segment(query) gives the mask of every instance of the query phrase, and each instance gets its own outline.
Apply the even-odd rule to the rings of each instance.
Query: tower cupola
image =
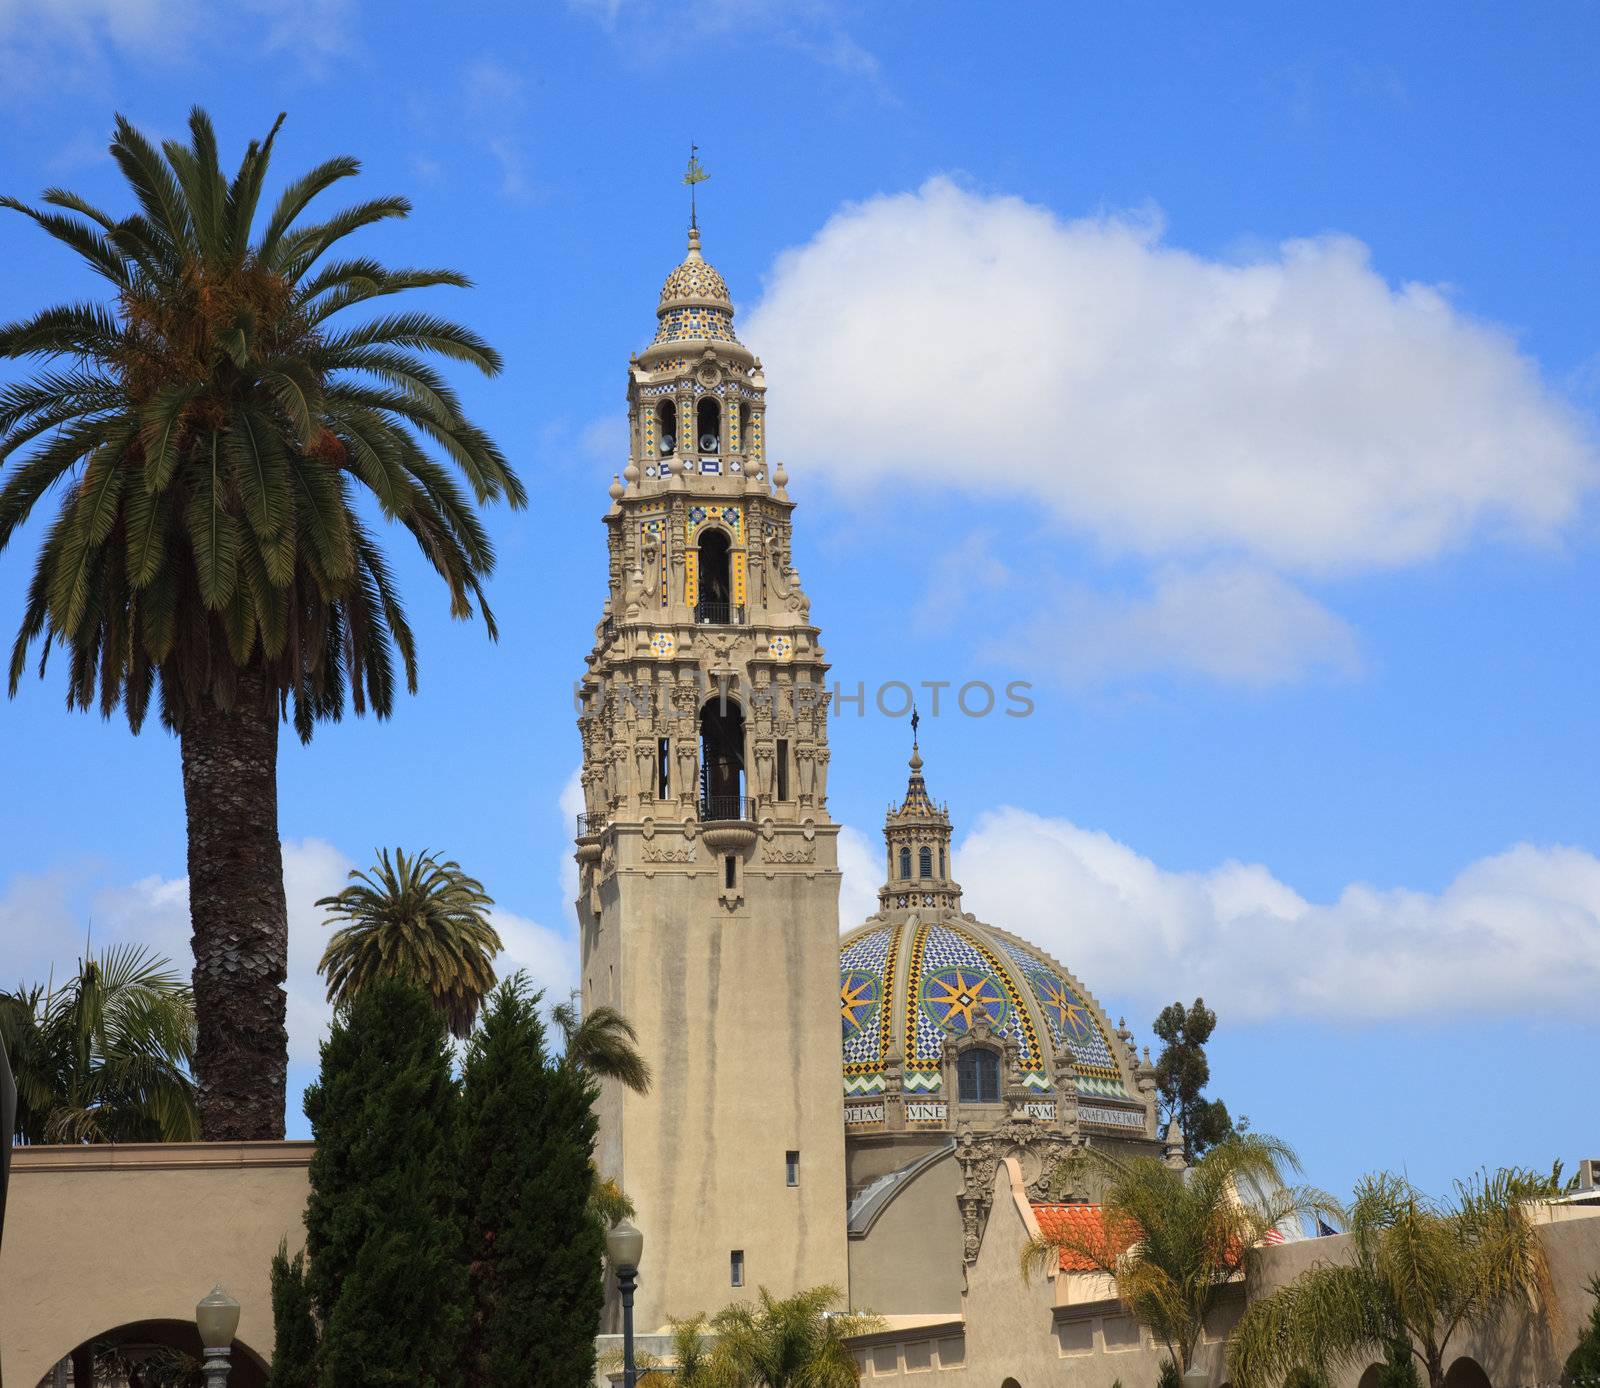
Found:
[[[951,825],[947,806],[934,803],[928,794],[916,731],[917,715],[913,714],[913,749],[909,762],[910,773],[905,797],[898,806],[891,805],[884,822],[887,857],[886,883],[880,890],[880,909],[886,912],[938,906],[959,910],[961,891],[954,879],[951,857]]]

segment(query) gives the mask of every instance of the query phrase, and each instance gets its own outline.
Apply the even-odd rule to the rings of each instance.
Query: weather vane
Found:
[[[691,189],[691,228],[697,228],[697,213],[695,193],[695,186],[709,179],[710,175],[703,167],[697,157],[698,145],[691,142],[691,156],[682,182]]]
[[[917,732],[920,721],[920,716],[914,704],[911,719],[911,728],[913,732],[913,743],[914,751],[917,750]]]

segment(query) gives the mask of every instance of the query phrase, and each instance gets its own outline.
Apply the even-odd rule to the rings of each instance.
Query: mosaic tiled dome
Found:
[[[726,283],[720,273],[702,257],[698,229],[690,228],[687,258],[667,275],[662,288],[658,309],[659,325],[655,343],[697,340],[736,341],[732,323],[733,305]]]
[[[842,938],[840,958],[844,1090],[847,1096],[879,1093],[885,1088],[885,1058],[901,1056],[903,1088],[907,1095],[939,1091],[944,1037],[964,1033],[982,1016],[1001,1035],[1015,1039],[1026,1085],[1042,1093],[1053,1091],[1054,1055],[1064,1047],[1074,1061],[1079,1098],[1137,1098],[1128,1054],[1090,994],[1064,967],[1036,948],[1007,933],[951,910],[887,922],[877,916]]]

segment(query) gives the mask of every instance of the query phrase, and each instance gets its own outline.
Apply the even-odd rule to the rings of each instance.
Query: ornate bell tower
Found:
[[[655,1081],[643,1097],[608,1083],[600,1103],[599,1166],[632,1197],[647,1241],[636,1304],[646,1330],[767,1287],[776,1294],[847,1279],[843,1118],[839,1079],[837,827],[827,815],[827,666],[790,553],[792,508],[783,467],[767,464],[764,378],[759,361],[736,338],[729,292],[690,228],[688,254],[662,287],[655,340],[629,363],[629,463],[610,489],[607,596],[581,688],[584,812],[576,829],[584,1006],[615,1006],[635,1027]]]

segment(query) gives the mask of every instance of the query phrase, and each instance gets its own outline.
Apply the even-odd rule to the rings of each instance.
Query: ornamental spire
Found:
[[[691,251],[698,250],[698,236],[697,211],[695,189],[697,185],[709,179],[710,175],[703,167],[697,157],[698,145],[692,142],[690,159],[682,181],[691,190],[691,212],[690,245]]]

